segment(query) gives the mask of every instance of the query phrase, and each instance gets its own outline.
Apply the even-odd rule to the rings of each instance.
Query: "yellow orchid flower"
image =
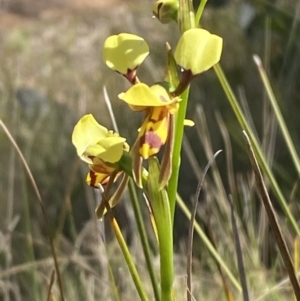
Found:
[[[129,105],[132,110],[139,111],[146,111],[146,115],[143,123],[139,131],[139,152],[143,159],[147,159],[152,156],[158,153],[162,145],[165,145],[167,139],[170,121],[170,115],[176,113],[179,106],[179,99],[177,98],[171,99],[165,88],[157,84],[150,87],[143,83],[138,83],[130,88],[127,92],[119,94],[118,97]]]
[[[125,33],[120,34],[111,36],[107,38],[104,44],[103,54],[103,58],[108,67],[117,72],[123,75],[133,84],[136,82],[136,71],[139,66],[145,59],[149,53],[149,49],[148,45],[143,38],[136,35]]]
[[[129,145],[125,142],[126,139],[98,124],[92,114],[87,114],[80,119],[74,128],[72,136],[72,141],[77,151],[78,156],[84,161],[89,164],[90,171],[86,178],[87,184],[98,189],[100,184],[102,185],[107,183],[111,174],[119,170],[121,171],[118,164],[122,157],[124,152],[129,150]],[[119,174],[118,172],[116,178]]]
[[[221,57],[223,42],[222,38],[216,35],[212,34],[208,31],[201,28],[193,28],[184,32],[181,37],[175,50],[174,55],[175,60],[179,66],[186,70],[189,70],[192,74],[194,76],[203,72],[209,69],[213,66],[218,63]]]

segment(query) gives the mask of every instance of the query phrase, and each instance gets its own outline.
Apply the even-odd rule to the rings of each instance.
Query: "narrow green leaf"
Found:
[[[165,189],[160,189],[159,182],[159,178],[160,170],[158,160],[154,157],[149,157],[149,173],[146,188],[147,194],[152,208],[157,230],[158,239],[159,243],[160,259],[161,288],[161,300],[166,301],[172,301],[172,287],[174,275],[173,264],[173,238],[172,223],[168,196]]]
[[[167,65],[165,77],[165,81],[169,83],[170,83],[171,88],[173,91],[173,88],[177,87],[180,81],[178,75],[177,69],[178,67],[174,57],[174,55],[170,45],[167,42],[166,46],[167,50]]]

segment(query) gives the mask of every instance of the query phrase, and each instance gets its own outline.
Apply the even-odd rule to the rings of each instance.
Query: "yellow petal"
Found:
[[[108,132],[106,128],[97,123],[92,114],[89,114],[82,117],[75,126],[73,131],[72,138],[72,142],[76,148],[78,156],[83,156],[84,153],[87,147],[90,145],[96,144],[99,140],[106,137],[107,132]]]
[[[127,74],[130,70],[134,70],[142,63],[149,53],[149,48],[147,44],[144,39],[138,36],[131,34],[123,33],[118,35],[114,35],[107,38],[104,44],[103,55],[104,60],[107,65],[112,69],[122,74]]]
[[[174,53],[174,57],[178,65],[179,65],[186,70],[190,70],[194,76],[207,70],[217,63],[219,62],[221,56],[223,41],[221,37],[212,34],[206,30],[199,28],[194,28],[188,30],[184,32],[179,41]]]
[[[114,136],[112,137],[108,137],[101,140],[96,144],[88,146],[85,151],[84,154],[86,156],[90,156],[97,157],[101,159],[105,162],[114,163],[119,161],[123,153],[123,145],[125,141],[125,138],[121,137]]]
[[[162,145],[164,145],[166,141],[168,133],[169,117],[170,117],[169,113],[167,109],[163,110],[160,106],[160,108],[154,108],[150,114],[146,118],[141,128],[139,133],[140,141],[140,154],[144,159],[148,159],[149,157],[154,155],[158,153]]]
[[[91,161],[92,157],[98,157],[106,162],[113,163],[118,162],[122,156],[126,139],[111,131],[109,131],[104,127],[97,123],[97,122],[91,114],[89,114],[82,117],[79,121],[74,128],[72,136],[72,141],[76,148],[78,154],[82,160],[90,164],[92,163]]]
[[[87,176],[86,181],[88,185],[95,188],[99,188],[100,185],[105,184],[107,183],[109,176],[108,174],[96,173],[97,172],[90,171]]]
[[[118,95],[119,98],[124,101],[132,107],[138,107],[137,111],[143,108],[147,107],[151,107],[166,106],[173,103],[174,101],[170,99],[167,91],[160,85],[155,85],[150,88],[150,87],[143,83],[139,83],[134,85],[126,92]]]
[[[184,126],[194,127],[193,126],[195,125],[194,121],[187,119],[185,119],[184,122]]]

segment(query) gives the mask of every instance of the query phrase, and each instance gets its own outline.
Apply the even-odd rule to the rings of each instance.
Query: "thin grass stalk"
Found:
[[[231,194],[236,195],[237,191],[234,174],[233,164],[232,155],[232,146],[230,140],[229,134],[224,122],[224,121],[219,112],[215,114],[218,126],[222,136],[225,147],[226,165],[228,184],[230,191]]]
[[[252,130],[255,137],[258,137],[258,134],[256,129],[254,123],[253,117],[251,111],[250,112],[249,102],[246,95],[245,88],[242,86],[238,86],[237,89],[237,98],[238,98],[240,102],[240,106],[242,111],[244,115],[244,117],[247,121],[249,126]],[[265,127],[265,125],[262,126]],[[263,145],[262,148],[263,150]]]
[[[108,258],[108,263],[107,267],[109,275],[110,281],[111,281],[113,294],[115,297],[115,301],[121,301],[120,295],[117,287],[115,278],[110,262]]]
[[[66,300],[64,298],[64,294],[61,276],[59,268],[58,263],[57,257],[53,241],[50,234],[49,229],[49,223],[45,208],[43,204],[41,196],[33,176],[27,163],[18,146],[5,125],[1,119],[0,120],[0,125],[3,129],[5,133],[14,147],[18,154],[23,164],[27,174],[29,178],[41,207],[43,216],[45,221],[47,232],[48,230],[48,236],[51,249],[52,257],[54,261],[55,268],[61,299],[62,301]]]
[[[199,225],[196,220],[194,225],[196,233],[198,234],[200,238],[203,242],[212,256],[220,265],[232,283],[240,293],[242,290],[241,286],[239,282],[231,272],[230,269],[223,260],[221,256],[218,253],[204,232]],[[189,220],[191,219],[191,213],[184,202],[178,194],[177,195],[177,203],[178,205]]]
[[[3,70],[1,70],[5,76],[2,80],[4,80],[4,86],[7,89],[8,93],[6,101],[7,103],[7,112],[11,112],[11,114],[8,118],[10,121],[10,125],[12,129],[10,134],[15,135],[18,130],[18,123],[19,117],[17,113],[18,111],[17,105],[15,101],[11,101],[15,96],[15,89],[13,83],[15,76],[12,69],[8,66],[8,62],[3,56],[1,60],[1,66]],[[5,217],[6,219],[6,223],[9,224],[13,217],[14,200],[15,186],[14,188],[15,183],[14,182],[16,170],[16,153],[13,146],[12,148],[8,159],[9,164],[8,179],[8,188],[7,205]],[[4,110],[1,112],[4,113]]]
[[[299,268],[299,241],[300,243],[299,237],[296,237],[294,240],[294,250],[293,259],[296,276],[298,274]],[[296,300],[296,298],[294,295],[294,300]]]
[[[212,144],[208,127],[205,114],[202,106],[197,105],[195,109],[196,132],[197,132],[200,141],[201,141],[207,160],[209,160],[213,157],[214,153]],[[222,213],[226,212],[226,215],[224,215],[224,218],[228,218],[228,212],[229,214],[227,203],[227,196],[218,167],[216,165],[212,165],[211,169],[214,182],[216,186],[216,197],[219,201],[218,204],[222,209]]]
[[[71,214],[72,210],[71,196],[72,190],[74,186],[74,182],[78,173],[79,167],[80,167],[79,162],[80,162],[77,158],[73,160],[73,162],[72,167],[70,171],[70,176],[66,184],[66,188],[63,201],[58,218],[57,226],[54,233],[53,237],[59,237],[59,236],[62,232],[64,226],[69,214],[70,214],[70,226],[72,235],[76,234],[76,230],[74,218]]]
[[[262,63],[260,59],[257,55],[253,55],[253,59],[257,67],[263,84],[268,96],[268,98],[271,104],[278,122],[278,123],[283,135],[283,137],[286,143],[294,164],[299,177],[300,177],[300,160],[296,150],[292,139],[287,128],[286,124],[282,115],[275,96],[271,86],[270,82],[262,65]]]
[[[286,297],[284,294],[284,292],[281,296],[280,293],[286,291],[290,286],[290,281],[288,277],[286,277],[281,281],[275,284],[274,286],[270,287],[258,297],[254,299],[256,300],[253,301],[262,301],[269,300],[273,301],[274,299],[274,297],[269,297],[273,295],[274,296],[278,296],[276,300],[282,301],[280,300],[286,300]],[[298,278],[300,275],[300,274],[297,274]],[[285,298],[283,298],[283,295],[284,295]]]
[[[277,129],[277,124],[273,112],[270,112],[270,104],[266,97],[268,97],[266,92],[264,89],[262,97],[263,102],[262,125],[262,133],[261,146],[270,165],[272,161],[273,163],[274,154]],[[264,45],[263,60],[266,72],[270,75],[270,66],[271,44],[271,17],[267,15],[264,18]]]
[[[283,61],[281,65],[279,76],[279,83],[281,86],[284,85],[285,74],[284,72],[288,67],[288,62],[293,52],[293,45],[294,41],[298,39],[298,34],[299,36],[298,30],[299,26],[300,10],[300,2],[298,1],[297,5],[294,10],[293,21],[291,26],[289,30],[289,35],[288,40],[285,46],[284,52]]]
[[[33,262],[28,262],[20,264],[18,264],[0,271],[0,279],[2,279],[6,277],[10,277],[27,271],[31,269],[40,268],[42,268],[41,269],[46,267],[50,269],[51,271],[51,266],[50,262],[51,258],[45,258],[47,259],[36,260]],[[59,256],[58,261],[62,264],[69,264],[71,261],[71,259],[67,259]]]
[[[231,195],[229,195],[229,201],[231,212],[231,220],[233,231],[234,238],[235,242],[235,247],[236,251],[238,268],[242,287],[243,293],[243,300],[246,301],[250,301],[249,296],[247,283],[245,270],[244,266],[242,250],[240,240],[234,209],[234,207],[233,200]]]
[[[221,277],[224,291],[225,296],[227,301],[234,301],[234,298],[230,288],[229,287],[227,283],[227,279],[219,263],[214,259],[217,266],[217,268]],[[208,230],[207,234],[208,238],[212,244],[215,249],[217,249],[215,241],[214,236],[212,229],[212,227],[208,226],[207,229]]]
[[[26,184],[25,176],[23,176],[22,185],[22,190],[23,200],[22,204],[24,217],[24,230],[26,239],[26,243],[25,252],[28,261],[30,261],[34,262],[35,260],[35,255],[33,245],[33,240],[32,229],[30,211],[28,192]],[[39,291],[35,274],[38,271],[35,269],[31,269],[33,270],[28,271],[29,276],[32,287],[31,291],[36,301],[39,301],[41,298]]]
[[[266,15],[264,21],[264,54],[263,58],[264,64],[266,67],[267,72],[269,75],[270,69],[270,65],[271,47],[271,23],[271,17],[270,15]],[[265,99],[265,94],[264,96],[264,101]]]
[[[51,301],[51,300],[53,297],[52,293],[52,289],[55,279],[55,270],[53,269],[51,273],[50,278],[48,290],[47,295],[47,301]]]
[[[160,300],[158,284],[157,286],[157,280],[155,276],[154,269],[152,263],[151,252],[147,235],[139,202],[137,195],[135,186],[132,179],[130,179],[128,185],[130,196],[131,203],[134,211],[134,214],[138,229],[144,254],[146,262],[147,268],[150,278],[153,290],[155,300],[158,301]]]
[[[218,151],[208,163],[204,170],[202,178],[198,183],[195,196],[193,209],[190,221],[188,237],[187,258],[187,301],[192,301],[192,254],[193,244],[194,228],[197,211],[201,190],[204,182],[205,177],[210,167],[219,153],[222,152],[220,151],[222,150]]]
[[[181,160],[181,152],[184,130],[184,122],[186,114],[187,105],[189,94],[189,87],[182,93],[181,97],[182,101],[180,103],[180,107],[178,113],[176,117],[175,125],[175,132],[174,145],[172,161],[172,173],[168,185],[167,191],[170,204],[170,210],[171,214],[172,224],[174,223],[174,217],[176,201],[177,187],[178,187],[179,171]]]
[[[295,269],[287,246],[278,221],[271,201],[264,183],[263,177],[261,172],[256,158],[249,138],[245,131],[243,131],[246,141],[249,155],[252,167],[253,168],[260,195],[267,213],[270,225],[273,231],[276,242],[282,258],[288,273],[295,295],[298,301],[300,301],[300,288],[297,277],[295,273]]]
[[[189,165],[190,163],[191,170],[195,176],[197,180],[199,180],[201,179],[202,171],[198,163],[197,159],[189,141],[186,135],[184,135],[183,140],[183,150],[188,159]]]
[[[297,223],[288,206],[285,198],[282,193],[274,176],[262,152],[258,142],[250,127],[247,122],[235,96],[232,90],[220,65],[217,63],[214,67],[215,72],[217,76],[231,106],[243,130],[245,130],[251,142],[259,163],[263,171],[266,175],[277,198],[281,207],[285,214],[287,219],[290,223],[295,232],[300,236],[300,229]]]
[[[120,229],[118,224],[111,211],[109,207],[108,209],[110,217],[110,221],[116,238],[118,242],[129,270],[140,298],[143,301],[149,301],[142,281],[141,280],[130,253],[130,252],[123,236]]]
[[[9,157],[8,161],[9,163],[8,178],[8,192],[7,201],[6,220],[7,224],[9,224],[13,217],[14,199],[15,185],[14,180],[15,182],[16,164],[16,153],[14,148],[12,146],[12,151],[11,149]],[[15,116],[15,114],[14,113],[12,117],[12,121],[13,127],[14,127],[18,128],[14,120]]]
[[[21,185],[23,200],[22,199],[23,218],[22,223],[23,222],[24,233],[26,238],[26,249],[24,253],[26,256],[26,260],[34,262],[35,260],[35,254],[33,246],[33,237],[31,220],[30,207],[28,196],[28,192],[25,177],[22,171],[22,180]],[[14,179],[16,172],[16,154],[13,144],[12,147],[12,151],[10,152],[9,163],[10,161],[9,176],[9,187],[8,191],[7,214],[6,216],[7,220],[8,225],[12,219],[14,204],[14,197],[15,187]],[[35,300],[39,301],[41,297],[37,282],[36,275],[37,270],[34,269],[28,272],[29,281],[32,285],[31,289],[32,295]],[[18,117],[16,104],[14,103],[12,107],[11,126],[13,130],[10,136],[15,135],[17,126]]]
[[[106,265],[111,286],[112,295],[114,296],[114,300],[117,301],[121,301],[121,299],[118,288],[117,287],[114,273],[112,267],[107,244],[105,242],[105,232],[104,223],[102,223],[97,220],[96,222],[97,232],[99,235],[99,240],[98,244],[103,243],[105,253],[106,257]],[[103,251],[99,249],[99,253],[101,259],[103,256]],[[103,191],[103,187],[100,187],[100,192],[102,195]],[[99,195],[97,192],[97,196],[99,197]],[[103,282],[103,278],[101,276],[101,278]]]

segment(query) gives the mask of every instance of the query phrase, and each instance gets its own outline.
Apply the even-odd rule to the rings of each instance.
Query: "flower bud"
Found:
[[[164,24],[171,23],[169,22],[173,21],[177,22],[178,10],[179,4],[178,0],[162,0],[156,2],[153,7],[153,13],[156,18],[159,19],[160,22]]]

